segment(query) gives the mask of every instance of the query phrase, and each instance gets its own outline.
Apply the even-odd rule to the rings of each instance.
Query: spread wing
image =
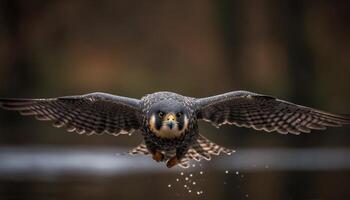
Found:
[[[295,104],[264,95],[243,91],[236,91],[206,98],[196,99],[198,106],[199,104],[198,118],[211,122],[214,126],[219,126],[223,124],[233,124],[242,127],[253,128],[257,130],[262,130],[270,132],[275,131],[284,134],[288,133],[299,134],[302,132],[309,132],[313,129],[320,130],[326,129],[326,127],[337,127],[346,124],[350,124],[350,116],[334,114]]]
[[[141,121],[141,115],[139,107],[139,100],[130,98],[101,93],[93,93],[80,96],[73,96],[45,99],[0,99],[0,107],[7,110],[12,110],[20,112],[23,115],[33,115],[37,120],[53,121],[55,127],[66,127],[69,132],[76,132],[80,134],[100,134],[105,133],[114,135],[130,133],[134,130],[139,129]]]

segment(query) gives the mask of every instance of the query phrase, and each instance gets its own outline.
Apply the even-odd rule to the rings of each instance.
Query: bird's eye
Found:
[[[159,117],[163,117],[164,115],[164,113],[160,111],[159,114],[158,112]]]
[[[182,116],[182,113],[180,112],[176,114],[176,117],[179,118]]]

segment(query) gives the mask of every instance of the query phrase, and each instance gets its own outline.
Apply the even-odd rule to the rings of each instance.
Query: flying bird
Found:
[[[193,98],[170,92],[158,92],[144,96],[140,99],[131,98],[102,93],[92,93],[83,95],[41,99],[0,99],[0,108],[17,111],[24,115],[33,115],[37,120],[52,121],[55,127],[65,127],[70,132],[89,135],[96,134],[107,134],[116,136],[122,134],[141,133],[145,141],[128,152],[132,154],[139,154],[150,155],[156,162],[165,162],[167,167],[171,168],[176,165],[183,167],[188,167],[188,160],[194,160],[199,161],[203,159],[210,160],[212,155],[230,154],[234,151],[214,143],[199,133],[198,120],[207,121],[217,127],[226,124],[232,124],[241,127],[252,128],[259,131],[276,132],[284,134],[290,133],[294,134],[309,133],[312,129],[323,130],[327,127],[338,127],[344,124],[350,124],[350,117],[346,115],[334,114],[284,101],[270,96],[258,94],[246,91],[234,91],[223,94],[204,98]]]

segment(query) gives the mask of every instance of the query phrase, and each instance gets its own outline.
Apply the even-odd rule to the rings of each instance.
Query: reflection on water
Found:
[[[9,176],[13,177],[20,174],[21,178],[23,175],[34,176],[54,176],[67,173],[78,174],[102,176],[120,175],[126,172],[131,173],[172,173],[183,169],[176,167],[168,170],[163,163],[155,163],[150,157],[142,156],[132,156],[125,153],[128,149],[111,148],[65,147],[55,147],[35,146],[33,147],[0,147],[0,177]],[[203,161],[196,165],[195,161],[187,171],[197,170],[201,168],[219,169],[232,170],[256,171],[273,170],[309,170],[350,169],[350,149],[326,149],[318,148],[316,149],[241,149],[231,156],[226,156],[216,157],[209,162]]]
[[[208,162],[193,163],[189,169],[176,168],[172,169],[167,169],[164,164],[155,163],[149,157],[122,155],[127,149],[110,148],[64,147],[0,147],[0,199],[20,198],[25,199],[80,199],[84,198],[131,199],[151,198],[156,199],[229,199],[233,198],[242,199],[264,199],[273,196],[282,199],[319,198],[343,198],[348,192],[350,165],[350,149],[242,149],[230,156],[221,157]]]

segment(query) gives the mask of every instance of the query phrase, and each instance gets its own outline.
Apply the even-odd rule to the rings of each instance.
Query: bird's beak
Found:
[[[171,114],[166,115],[165,117],[165,121],[167,125],[171,130],[176,122],[176,117],[175,115],[170,113]]]
[[[172,129],[174,124],[173,122],[168,122],[167,124],[170,129]]]

